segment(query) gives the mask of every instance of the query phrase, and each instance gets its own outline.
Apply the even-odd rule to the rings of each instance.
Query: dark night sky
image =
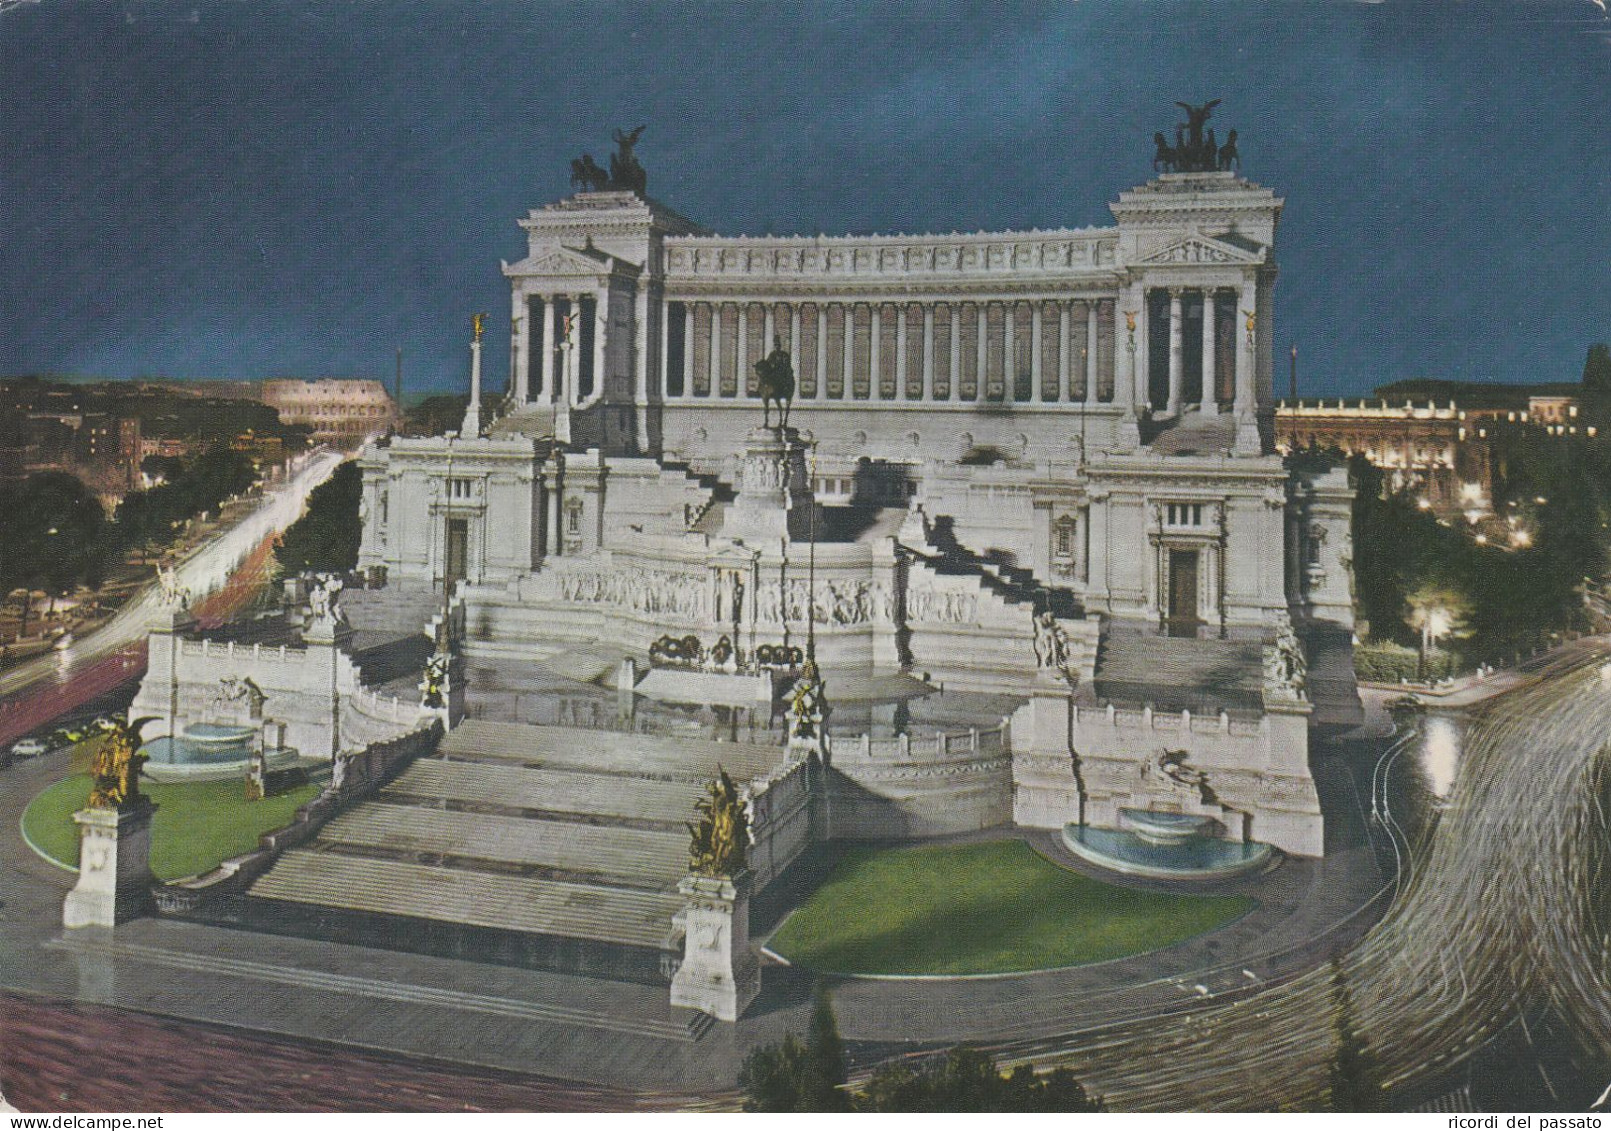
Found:
[[[1277,349],[1298,343],[1306,393],[1353,393],[1405,376],[1531,381],[1577,379],[1588,342],[1611,338],[1611,25],[1588,0],[1288,0],[1266,3],[1087,0],[1077,3],[770,4],[462,2],[46,0],[0,13],[0,373],[230,377],[390,374],[400,344],[412,389],[463,383],[470,312],[486,309],[505,327],[509,302],[497,262],[524,254],[515,217],[568,191],[568,160],[585,149],[604,160],[612,127],[649,124],[639,148],[655,197],[720,232],[931,231],[1109,225],[1108,201],[1150,175],[1151,135],[1176,121],[1175,100],[1223,99],[1212,125],[1238,129],[1246,175],[1287,197],[1279,244]],[[501,387],[508,358],[488,350],[490,382]]]

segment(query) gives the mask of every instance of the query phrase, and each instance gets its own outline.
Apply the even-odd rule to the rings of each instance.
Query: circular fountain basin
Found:
[[[183,740],[188,740],[190,744],[205,747],[221,747],[245,749],[248,741],[255,732],[255,728],[248,725],[235,724],[195,723],[186,727]]]
[[[1071,823],[1063,829],[1063,842],[1077,856],[1100,867],[1122,874],[1154,879],[1195,880],[1219,880],[1258,870],[1272,859],[1274,851],[1269,845],[1253,842],[1232,841],[1198,834],[1172,843],[1156,843],[1148,841],[1134,831],[1085,827]]]
[[[253,726],[237,724],[197,723],[187,726],[183,735],[158,737],[143,745],[142,751],[149,759],[142,771],[155,781],[166,782],[220,780],[244,775],[250,759],[251,740],[256,731]],[[269,769],[281,768],[298,762],[298,752],[292,747],[269,750],[266,755]]]
[[[1121,818],[1130,831],[1147,843],[1160,846],[1170,846],[1183,844],[1192,839],[1206,835],[1214,822],[1207,816],[1132,809],[1126,808],[1120,810]]]

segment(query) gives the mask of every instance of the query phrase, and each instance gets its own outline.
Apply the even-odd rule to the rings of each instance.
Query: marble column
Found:
[[[609,318],[609,293],[606,288],[595,294],[593,357],[593,385],[589,400],[598,400],[604,395],[606,388],[605,365],[606,353],[605,349]]]
[[[934,395],[933,369],[934,353],[934,336],[933,309],[931,304],[925,303],[922,307],[923,318],[922,357],[922,387],[921,398],[924,403],[932,402]]]
[[[1095,300],[1087,300],[1086,305],[1086,344],[1084,357],[1085,369],[1085,386],[1082,400],[1087,403],[1095,403],[1099,400],[1098,391],[1099,343],[1098,304]],[[1117,330],[1114,338],[1117,345]]]
[[[529,302],[524,292],[516,290],[513,305],[513,354],[511,367],[515,407],[524,406],[530,399],[530,329]]]
[[[1031,391],[1029,399],[1032,404],[1044,401],[1043,376],[1043,322],[1042,303],[1037,301],[1031,304],[1030,364],[1031,376]]]
[[[881,304],[875,302],[869,305],[869,356],[868,399],[874,401],[881,399],[881,368],[880,363],[881,331]]]
[[[662,295],[658,303],[657,333],[659,358],[659,374],[658,389],[659,399],[664,401],[670,398],[669,345],[671,309],[670,304]],[[687,341],[685,336],[684,343],[684,355],[686,358]]]
[[[748,354],[748,303],[741,302],[737,306],[735,353],[735,400],[745,400],[750,398],[749,389],[750,372]]]
[[[960,337],[960,304],[952,304],[949,309],[949,400],[956,401],[961,400],[960,363],[961,358]]]
[[[904,401],[909,399],[907,388],[908,366],[907,362],[908,342],[907,307],[905,303],[896,305],[896,359],[895,382],[895,400]]]
[[[721,379],[721,326],[722,312],[721,303],[709,303],[711,316],[708,394],[711,400],[715,400],[721,397],[720,383]]]
[[[550,479],[547,495],[547,530],[546,549],[549,554],[559,556],[563,555],[563,534],[560,524],[560,491],[558,473],[554,472]]]
[[[826,399],[828,323],[827,305],[819,302],[817,309],[816,378],[812,399],[817,400]]]
[[[1258,330],[1256,319],[1258,289],[1256,279],[1250,275],[1244,279],[1240,292],[1237,321],[1236,378],[1234,409],[1237,430],[1236,451],[1247,453],[1257,453],[1260,447],[1255,416],[1256,408],[1255,379],[1255,347]]]
[[[789,342],[788,348],[795,365],[797,366],[800,355],[801,323],[800,308],[798,304],[790,304],[790,319]]]
[[[1072,375],[1071,348],[1071,314],[1070,303],[1059,302],[1059,349],[1057,398],[1058,403],[1069,403],[1072,399],[1071,379]]]
[[[1138,407],[1136,391],[1142,379],[1139,373],[1145,366],[1144,342],[1142,332],[1144,325],[1144,290],[1139,282],[1133,282],[1115,299],[1115,370],[1113,392],[1113,404],[1121,413],[1115,436],[1115,445],[1120,450],[1131,450],[1140,444]]]
[[[1015,329],[1016,303],[1008,302],[1003,305],[1002,374],[1002,403],[1011,403],[1015,398],[1017,369],[1015,351]]]
[[[543,399],[552,404],[555,400],[555,359],[557,324],[554,296],[548,294],[544,299],[544,345],[540,368]]]
[[[976,318],[977,326],[976,363],[976,391],[975,400],[981,402],[987,400],[988,377],[988,320],[987,315],[988,303],[981,302],[977,304]]]
[[[695,329],[694,303],[684,302],[684,335],[682,388],[684,397],[692,399],[694,395],[694,369],[693,365]]]
[[[1200,408],[1204,413],[1217,413],[1215,379],[1215,361],[1216,333],[1215,320],[1216,292],[1214,288],[1204,288],[1202,292],[1203,306],[1201,384]]]
[[[1173,418],[1181,415],[1182,405],[1184,329],[1183,320],[1183,289],[1172,286],[1169,290],[1169,360],[1167,414]]]
[[[582,303],[584,296],[578,295],[571,298],[571,308],[573,312],[573,341],[569,359],[566,392],[572,407],[577,406],[581,401],[580,386],[580,364],[582,344]]]
[[[855,303],[843,304],[842,381],[841,400],[854,400],[854,345],[856,329]]]
[[[649,373],[650,311],[649,295],[646,287],[640,287],[635,301],[633,341],[635,422],[637,450],[646,453],[649,447],[648,412],[649,398]],[[662,358],[659,367],[663,375],[664,363]],[[663,341],[664,334],[654,336]]]

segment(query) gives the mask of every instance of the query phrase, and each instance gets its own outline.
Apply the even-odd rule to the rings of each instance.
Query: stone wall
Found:
[[[768,777],[755,779],[749,783],[754,840],[748,855],[755,891],[762,890],[786,870],[810,845],[812,837],[812,787],[814,768],[809,759],[802,758],[783,767]]]
[[[183,735],[188,726],[198,723],[251,724],[249,703],[244,699],[231,701],[220,698],[223,681],[251,679],[264,694],[261,717],[286,724],[286,743],[305,756],[329,758],[339,749],[365,746],[410,730],[422,717],[415,703],[380,698],[363,686],[359,669],[338,643],[309,643],[302,647],[260,647],[188,639],[178,633],[157,631],[149,636],[149,665],[131,709],[134,717],[153,717],[146,736]]]
[[[1211,816],[1220,822],[1222,835],[1267,843],[1296,855],[1320,856],[1323,849],[1323,821],[1308,763],[1308,704],[1270,705],[1262,715],[1209,716],[1076,705],[1066,694],[1046,693],[1036,695],[1013,716],[1013,819],[1022,826],[1056,829],[1079,820],[1096,827],[1120,828],[1120,808],[1154,809]]]
[[[1007,724],[994,728],[916,737],[834,739],[826,784],[826,826],[832,839],[879,839],[945,835],[1005,825],[1013,820],[1011,736]]]

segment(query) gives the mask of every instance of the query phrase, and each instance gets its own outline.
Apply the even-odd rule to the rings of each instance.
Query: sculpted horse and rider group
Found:
[[[1223,146],[1218,144],[1212,128],[1204,129],[1205,123],[1221,100],[1216,99],[1200,106],[1177,102],[1187,113],[1187,122],[1177,124],[1175,131],[1175,144],[1171,147],[1162,131],[1154,134],[1156,149],[1154,160],[1154,171],[1179,173],[1225,171],[1241,167],[1237,145],[1237,131],[1231,129]]]

